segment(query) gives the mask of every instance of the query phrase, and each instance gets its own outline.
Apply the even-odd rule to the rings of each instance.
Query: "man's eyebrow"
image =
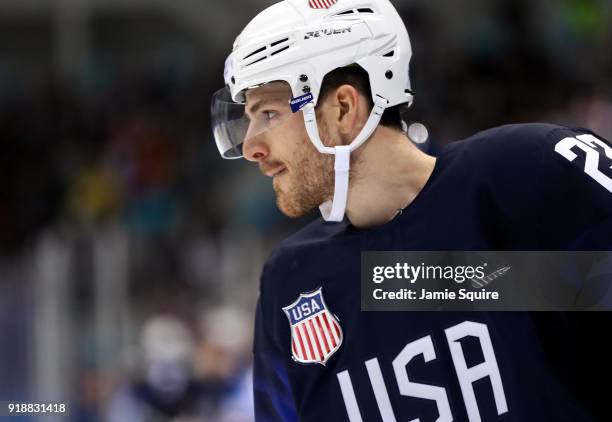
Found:
[[[245,114],[249,115],[250,114],[254,114],[263,106],[271,103],[276,104],[280,107],[285,101],[285,96],[272,94],[272,97],[268,96],[267,98],[263,98],[256,100],[252,106],[245,108]],[[288,99],[287,102],[288,105]]]
[[[257,100],[253,106],[249,107],[245,110],[246,114],[255,114],[259,109],[262,106],[272,101],[274,101],[270,99],[259,99],[261,100]]]

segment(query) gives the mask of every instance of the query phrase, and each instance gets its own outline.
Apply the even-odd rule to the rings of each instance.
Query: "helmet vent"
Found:
[[[393,57],[395,55],[395,51],[393,50],[392,50],[382,56],[385,57]]]
[[[273,50],[270,52],[270,56],[273,56],[289,49],[293,43],[291,43],[289,38],[285,38],[271,43],[270,46],[270,50]]]
[[[291,47],[292,43],[291,43],[289,38],[284,38],[275,41],[254,51],[246,56],[242,61],[241,66],[245,68],[265,60],[271,57],[287,50]]]
[[[259,49],[252,52],[243,58],[243,60],[245,60],[257,54],[266,50],[267,48],[268,47],[264,46],[263,47]]]
[[[271,56],[275,55],[284,51],[290,48],[290,46],[288,45],[278,50],[271,53]]]
[[[274,42],[272,42],[270,46],[273,47],[277,45],[285,42],[289,40],[288,38],[285,38]]]
[[[245,65],[245,67],[247,67],[262,61],[268,58],[266,57],[268,56],[264,56]]]
[[[356,9],[351,9],[347,10],[337,13],[332,16],[345,16],[349,15],[368,14],[373,14],[375,13],[373,9],[369,8],[360,8]]]

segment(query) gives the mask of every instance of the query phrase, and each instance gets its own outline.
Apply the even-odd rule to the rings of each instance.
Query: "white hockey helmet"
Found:
[[[288,98],[293,112],[302,111],[307,132],[312,143],[320,153],[335,155],[335,190],[333,200],[321,205],[321,212],[326,221],[343,221],[348,194],[348,177],[350,165],[350,152],[356,149],[368,139],[376,128],[385,109],[401,104],[411,104],[413,99],[409,77],[409,67],[412,51],[407,31],[401,18],[389,0],[285,0],[265,9],[249,23],[235,41],[233,51],[226,61],[224,75],[226,87],[214,94],[212,104],[212,123],[216,143],[222,156],[229,159],[242,157],[242,144],[247,140],[245,136],[253,137],[270,128],[270,123],[260,125],[254,130],[245,112],[245,95],[248,90],[268,83],[282,81],[290,86],[293,99]],[[320,140],[315,113],[323,78],[334,69],[357,64],[369,75],[373,107],[370,117],[361,132],[349,146],[326,147]]]

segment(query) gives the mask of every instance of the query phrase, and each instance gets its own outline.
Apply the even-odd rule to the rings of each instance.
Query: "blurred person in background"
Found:
[[[178,318],[168,315],[157,315],[145,322],[141,334],[141,373],[116,392],[112,399],[108,411],[108,422],[114,422],[211,421],[215,421],[216,395],[194,377],[194,363],[195,341],[187,325]]]
[[[248,314],[243,309],[229,305],[224,305],[204,312],[201,318],[202,343],[199,348],[198,359],[196,364],[199,377],[208,384],[217,386],[219,394],[217,422],[249,422],[254,420],[252,382],[251,358],[252,324]]]

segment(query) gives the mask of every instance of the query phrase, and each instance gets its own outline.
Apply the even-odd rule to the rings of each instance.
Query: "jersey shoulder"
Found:
[[[294,269],[300,266],[303,261],[308,259],[310,255],[320,256],[321,250],[335,247],[334,242],[330,242],[345,235],[349,224],[346,220],[341,223],[327,223],[320,217],[315,220],[282,241],[273,251],[265,263],[262,274],[261,283],[261,293],[262,293],[278,283],[274,280],[282,280]]]
[[[563,140],[587,134],[597,136],[587,129],[567,127],[548,123],[527,123],[506,125],[485,130],[463,140],[451,143],[446,149],[447,156],[453,157],[453,166],[459,174],[469,175],[471,180],[478,183],[478,180],[489,185],[497,183],[505,184],[529,183],[542,176],[555,174],[560,177],[571,170],[566,161],[556,150],[556,146]],[[574,165],[580,167],[579,162]]]
[[[527,123],[525,124],[510,124],[485,130],[461,141],[456,142],[472,156],[477,159],[501,159],[505,157],[515,159],[517,155],[538,154],[550,149],[550,146],[567,137],[571,137],[591,132],[586,129],[578,128],[573,128],[547,123]]]
[[[319,217],[282,241],[278,245],[269,258],[268,262],[274,262],[299,250],[319,247],[332,239],[342,234],[346,229],[349,224],[345,222],[339,223],[326,223],[323,218]]]
[[[520,124],[503,126],[483,131],[463,141],[458,141],[453,166],[460,170],[455,173],[467,179],[474,190],[473,200],[481,205],[482,213],[496,214],[496,223],[490,227],[504,227],[508,238],[513,238],[518,227],[539,241],[538,247],[559,248],[583,248],[575,245],[575,239],[585,233],[599,230],[596,223],[610,218],[612,214],[612,174],[608,170],[612,157],[612,145],[588,129],[567,127],[550,124]],[[582,243],[591,248],[599,248],[599,244],[590,240]]]

